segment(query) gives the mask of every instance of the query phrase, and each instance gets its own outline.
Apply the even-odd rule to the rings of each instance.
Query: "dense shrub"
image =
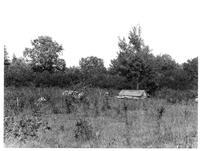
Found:
[[[169,103],[178,103],[183,102],[181,101],[188,102],[190,100],[195,99],[196,96],[197,98],[197,91],[193,90],[176,90],[164,88],[162,89],[161,90],[156,92],[156,95],[157,97],[166,99]]]
[[[116,75],[104,74],[103,74],[93,77],[93,83],[92,83],[94,87],[106,88],[119,89],[127,88],[129,85],[124,77]]]
[[[50,72],[46,70],[40,72],[36,72],[31,69],[29,64],[28,64],[22,59],[17,59],[9,65],[5,66],[4,75],[4,83],[5,87],[12,86],[20,87],[25,86],[48,87],[55,86],[63,88],[64,87],[69,87],[80,83],[84,83],[93,87],[105,88],[120,89],[135,89],[137,84],[138,83],[134,80],[127,79],[127,77],[123,76],[118,73],[112,73],[109,69],[101,73],[97,73],[87,76],[88,73],[82,72],[80,68],[76,67],[71,67],[61,71]],[[165,88],[178,90],[197,89],[197,72],[195,68],[195,76],[192,76],[189,71],[187,72],[183,70],[181,66],[175,65],[173,66],[178,66],[177,69],[173,67],[173,71],[171,65],[166,65],[164,64],[159,67],[155,66],[155,72],[153,69],[152,74],[148,75],[143,75],[147,77],[139,84],[139,89],[144,89],[150,94],[154,94],[155,90],[160,90]],[[189,70],[189,66],[187,69]],[[186,66],[186,64],[183,65]]]
[[[28,65],[23,62],[23,60],[20,60],[20,59],[16,61],[12,64],[6,68],[5,67],[4,76],[4,85],[7,86],[18,86],[16,87],[23,86],[30,86],[32,84],[34,77],[34,72],[30,69]]]
[[[4,118],[4,137],[7,138],[12,137],[16,139],[21,142],[25,142],[29,140],[30,139],[36,139],[38,138],[38,134],[37,133],[40,128],[44,129],[48,127],[48,123],[43,120],[40,118],[36,116],[28,115],[22,115],[17,118],[16,116],[15,118],[10,116]]]

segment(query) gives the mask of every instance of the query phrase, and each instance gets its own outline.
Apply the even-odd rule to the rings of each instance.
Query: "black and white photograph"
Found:
[[[57,148],[76,149],[80,148],[97,149],[101,148],[130,149],[150,149],[165,148],[169,149],[188,148],[198,149],[198,59],[200,48],[200,1],[196,0],[0,0],[0,36],[1,58],[1,101],[1,122],[2,130],[1,141],[3,149],[14,148]]]

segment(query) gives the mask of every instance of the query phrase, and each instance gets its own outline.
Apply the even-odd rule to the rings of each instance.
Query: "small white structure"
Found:
[[[147,94],[145,90],[121,90],[118,96],[116,97],[119,99],[143,99],[147,98]]]

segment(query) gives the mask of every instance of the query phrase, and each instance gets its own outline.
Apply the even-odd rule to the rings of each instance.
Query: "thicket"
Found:
[[[144,41],[141,37],[141,31],[140,27],[134,27],[132,31],[130,31],[127,42],[125,38],[120,39],[118,44],[120,49],[116,58],[112,60],[109,68],[105,68],[103,59],[92,56],[80,59],[79,66],[77,67],[66,67],[64,60],[59,58],[59,56],[63,50],[62,46],[51,39],[53,38],[46,36],[41,36],[31,42],[33,47],[25,49],[23,58],[18,58],[14,56],[10,60],[5,46],[4,48],[4,87],[12,86],[19,87],[25,86],[44,87],[70,87],[79,84],[89,85],[92,87],[115,89],[145,89],[150,94],[155,95],[155,92],[164,88],[176,90],[197,90],[198,76],[198,57],[192,59],[182,64],[178,64],[172,57],[166,54],[156,56],[151,53],[149,46],[145,45]]]

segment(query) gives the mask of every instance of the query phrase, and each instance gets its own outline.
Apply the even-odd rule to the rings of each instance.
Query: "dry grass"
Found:
[[[188,105],[180,104],[169,104],[164,100],[153,99],[141,100],[127,100],[128,108],[126,117],[123,108],[123,101],[118,100],[112,96],[109,96],[109,101],[110,109],[103,109],[105,97],[105,90],[97,89],[91,89],[88,97],[90,104],[87,115],[83,114],[81,109],[79,107],[74,113],[68,114],[65,111],[65,104],[61,95],[64,90],[57,88],[27,88],[19,89],[9,88],[5,90],[5,117],[14,117],[14,121],[22,119],[23,116],[28,115],[33,116],[31,102],[37,100],[39,97],[44,96],[49,98],[48,103],[44,104],[37,115],[40,116],[42,122],[48,124],[49,129],[39,128],[37,132],[37,137],[29,137],[22,141],[16,138],[12,135],[12,131],[6,132],[4,140],[6,147],[57,147],[61,148],[76,147],[109,147],[114,148],[118,147],[122,148],[126,147],[143,148],[159,147],[172,148],[180,147],[181,148],[197,148],[197,104],[193,103],[189,103]],[[78,118],[84,118],[92,126],[93,136],[92,138],[85,141],[77,141],[74,136],[74,132],[76,123]],[[22,101],[24,105],[21,109],[15,103],[17,96],[22,104]],[[158,119],[158,109],[162,107],[166,110],[162,114]],[[130,144],[127,145],[127,136]],[[127,130],[128,128],[129,135],[127,135]]]

